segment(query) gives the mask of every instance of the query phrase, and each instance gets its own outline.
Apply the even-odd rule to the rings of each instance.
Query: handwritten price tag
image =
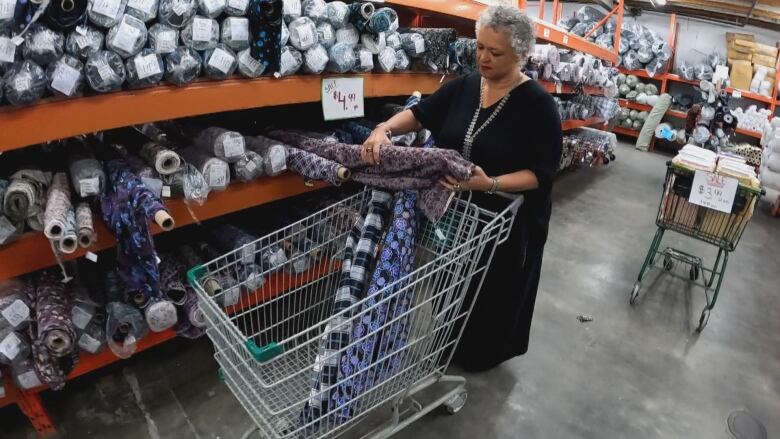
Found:
[[[726,213],[731,213],[738,185],[737,179],[724,176],[704,171],[696,171],[694,176],[693,185],[689,201],[694,204]]]
[[[356,78],[326,78],[322,80],[322,99],[323,113],[325,121],[363,117],[364,115],[364,83],[363,78],[358,77]]]

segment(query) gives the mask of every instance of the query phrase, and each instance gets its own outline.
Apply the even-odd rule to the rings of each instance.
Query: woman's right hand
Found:
[[[380,150],[382,146],[388,145],[392,145],[392,141],[388,136],[386,130],[381,127],[377,127],[371,134],[368,139],[364,143],[361,152],[361,157],[366,164],[371,165],[378,165],[380,160]]]

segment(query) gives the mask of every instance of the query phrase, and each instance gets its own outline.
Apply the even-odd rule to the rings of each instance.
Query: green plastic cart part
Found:
[[[192,286],[198,285],[197,279],[198,279],[204,276],[206,269],[206,267],[202,265],[196,265],[187,271],[187,278]]]
[[[226,381],[224,371],[221,367],[220,369],[219,367],[218,372],[219,381],[224,384]]]
[[[270,343],[261,347],[260,347],[252,340],[247,340],[245,345],[257,362],[265,363],[280,355],[284,352],[283,347],[275,342]]]

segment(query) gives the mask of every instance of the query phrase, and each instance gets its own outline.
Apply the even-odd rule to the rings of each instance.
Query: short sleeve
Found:
[[[532,151],[530,163],[528,169],[534,173],[539,183],[539,189],[550,190],[554,178],[559,168],[562,150],[562,133],[561,122],[557,106],[550,94],[544,93],[539,99],[538,110],[538,119],[535,124],[533,139],[531,143]]]
[[[463,82],[465,77],[461,77],[446,83],[430,96],[422,100],[410,109],[418,122],[425,128],[431,131],[435,135],[440,132],[445,122],[458,90]]]

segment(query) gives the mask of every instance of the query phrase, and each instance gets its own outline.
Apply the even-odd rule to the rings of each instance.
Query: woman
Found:
[[[381,145],[390,144],[389,136],[426,128],[433,133],[437,146],[456,149],[477,165],[470,180],[460,181],[450,178],[440,183],[452,191],[524,193],[525,200],[513,225],[510,238],[496,249],[493,261],[457,349],[455,360],[467,371],[486,371],[508,359],[526,352],[550,215],[552,180],[559,166],[562,144],[561,124],[556,102],[540,85],[523,74],[520,70],[534,44],[534,24],[524,13],[512,6],[492,6],[483,12],[476,23],[478,73],[452,80],[415,107],[397,114],[376,128],[364,145],[363,159],[372,165],[379,162]],[[506,201],[496,196],[475,194],[475,201],[485,208],[499,210],[506,206]]]

